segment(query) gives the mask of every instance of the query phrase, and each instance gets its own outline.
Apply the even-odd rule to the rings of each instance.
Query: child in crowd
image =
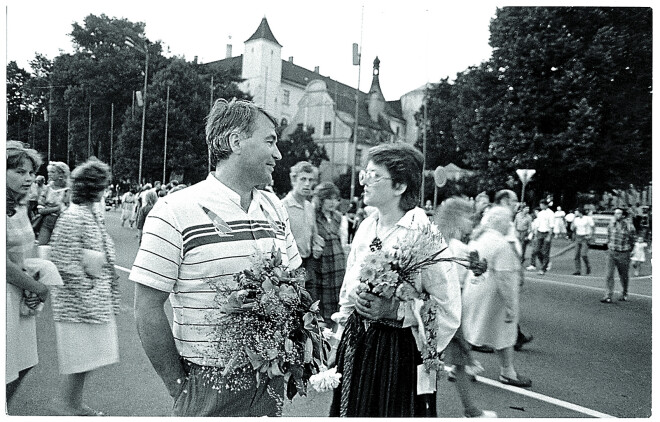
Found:
[[[634,271],[634,276],[639,276],[640,271],[642,263],[646,260],[645,252],[648,245],[645,241],[643,236],[638,236],[637,240],[634,246],[631,258],[632,264]]]

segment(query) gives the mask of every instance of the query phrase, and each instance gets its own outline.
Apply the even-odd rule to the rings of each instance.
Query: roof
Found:
[[[282,47],[282,46],[275,38],[271,30],[265,16],[261,21],[260,25],[252,36],[245,41],[246,42],[259,39],[265,39],[274,43]]]

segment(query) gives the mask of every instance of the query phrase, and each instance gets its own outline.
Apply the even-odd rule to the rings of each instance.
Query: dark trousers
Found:
[[[585,264],[587,273],[591,273],[590,261],[589,263],[588,252],[589,247],[588,244],[588,238],[585,236],[580,236],[576,235],[576,239],[575,241],[576,245],[576,249],[574,259],[576,272],[581,272],[581,259]]]
[[[552,233],[550,232],[545,233],[539,232],[537,236],[538,245],[537,246],[539,252],[541,264],[541,268],[543,271],[547,271],[547,267],[550,260],[551,241],[552,237]]]
[[[614,268],[618,272],[623,291],[621,292],[626,296],[628,292],[629,280],[630,251],[614,251],[610,250],[608,253],[606,276],[607,296],[612,298],[614,291]]]

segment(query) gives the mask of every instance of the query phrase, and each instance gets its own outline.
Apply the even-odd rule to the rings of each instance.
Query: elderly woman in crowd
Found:
[[[70,171],[68,165],[62,162],[57,162],[53,161],[47,166],[48,174],[48,184],[38,207],[38,212],[41,219],[38,232],[38,241],[40,245],[45,245],[49,243],[53,229],[59,216],[68,206],[70,201],[69,182]]]
[[[316,186],[313,192],[313,203],[315,210],[318,235],[325,241],[322,253],[315,268],[316,276],[312,278],[313,282],[308,289],[314,300],[320,300],[320,312],[326,323],[330,324],[332,314],[338,310],[338,303],[341,285],[345,274],[346,258],[343,246],[347,241],[347,234],[341,234],[342,222],[342,215],[336,210],[339,203],[339,190],[332,182],[323,182]]]
[[[106,229],[102,215],[94,206],[101,198],[110,179],[109,166],[97,160],[90,160],[77,167],[72,174],[72,204],[60,217],[53,233],[51,258],[59,270],[64,282],[64,287],[54,289],[52,298],[60,373],[65,375],[62,388],[62,413],[70,415],[102,415],[102,413],[92,409],[83,403],[83,388],[86,379],[91,370],[119,361],[117,328],[115,318],[119,308],[119,292],[114,268],[115,254],[114,244]]]
[[[515,251],[505,237],[509,231],[512,216],[509,208],[501,206],[493,206],[485,212],[482,222],[482,227],[475,231],[474,238],[468,245],[470,250],[476,250],[488,263],[487,271],[479,277],[471,277],[465,284],[463,292],[463,316],[462,325],[465,338],[470,344],[490,346],[494,348],[500,363],[500,382],[520,387],[531,387],[531,380],[518,374],[513,365],[514,348],[518,334],[517,327],[519,316],[519,289],[521,273],[520,260]]]
[[[418,393],[417,368],[423,361],[416,343],[417,325],[410,302],[399,302],[396,296],[389,300],[360,290],[360,269],[371,254],[371,248],[393,251],[401,237],[412,231],[429,224],[429,219],[423,210],[418,207],[423,163],[423,155],[411,145],[400,143],[378,145],[369,150],[366,170],[360,172],[359,182],[364,186],[364,203],[376,209],[359,226],[352,244],[339,300],[340,310],[331,317],[339,326],[337,332],[341,337],[336,353],[337,372],[342,374],[341,384],[335,389],[330,411],[330,416],[367,417],[413,417],[436,416],[436,394]],[[415,282],[439,304],[436,329],[437,350],[443,350],[454,335],[460,320],[460,289],[457,281],[441,262],[421,270]]]
[[[55,267],[51,262],[31,257],[35,254],[35,235],[28,217],[26,196],[35,178],[35,173],[42,161],[36,150],[27,148],[21,142],[9,140],[6,145],[7,157],[6,180],[6,212],[7,216],[6,247],[6,397],[8,405],[21,382],[30,369],[38,363],[36,327],[35,317],[36,311],[46,299],[49,293],[48,285],[61,284],[61,279]]]

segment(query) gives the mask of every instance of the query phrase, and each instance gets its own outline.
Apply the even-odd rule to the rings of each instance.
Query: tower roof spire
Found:
[[[264,16],[261,21],[260,25],[257,29],[249,39],[244,42],[260,39],[265,39],[274,43],[281,47],[283,46],[277,41],[272,32],[267,21],[266,17]]]

